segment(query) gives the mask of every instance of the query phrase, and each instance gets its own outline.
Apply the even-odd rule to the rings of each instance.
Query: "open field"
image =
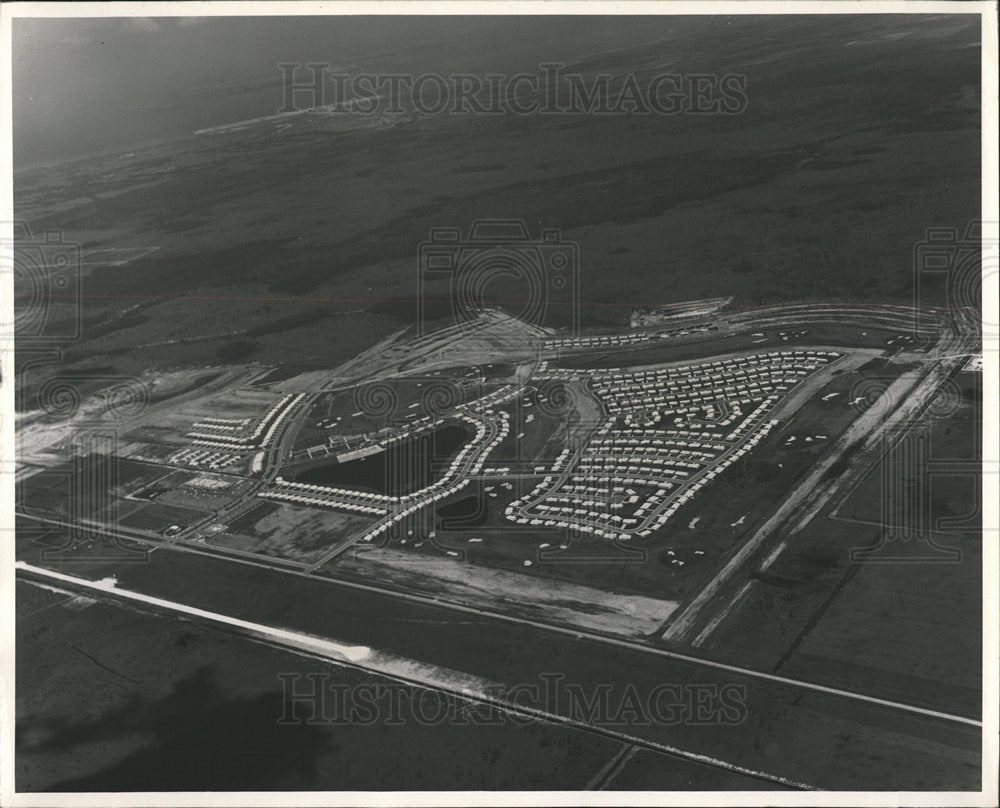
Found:
[[[202,520],[207,516],[207,512],[173,506],[154,503],[143,507],[123,518],[120,523],[122,527],[155,533],[161,535],[178,532]]]
[[[927,706],[950,705],[972,716],[980,711],[981,620],[982,586],[981,529],[976,526],[981,478],[968,465],[978,450],[980,404],[974,394],[981,380],[964,372],[929,405],[929,418],[912,425],[853,490],[825,510],[754,578],[741,604],[701,647],[719,658],[748,660],[755,665],[831,683],[851,681],[891,699],[903,695]],[[934,448],[923,463],[904,462],[899,453],[914,439]],[[934,476],[949,467],[946,488],[935,488]]]
[[[901,445],[877,464],[835,513],[848,524],[853,520],[895,527],[900,532],[937,531],[979,537],[982,527],[982,376],[973,372],[964,372],[955,375],[931,404],[926,418],[911,428],[901,439]]]
[[[244,517],[239,517],[217,533],[213,532],[207,539],[210,544],[263,555],[306,562],[314,560],[352,534],[366,528],[374,520],[366,517],[291,505],[277,505],[262,502]]]
[[[15,212],[35,230],[60,228],[93,258],[103,249],[156,249],[123,267],[87,265],[86,297],[65,307],[64,320],[82,319],[81,337],[66,354],[65,369],[112,367],[122,374],[205,363],[206,358],[237,355],[266,364],[311,363],[328,367],[349,358],[415,318],[420,288],[413,262],[431,226],[467,226],[477,218],[513,215],[554,228],[579,245],[582,267],[579,282],[585,320],[624,325],[635,306],[731,295],[737,304],[831,299],[849,292],[864,301],[912,301],[912,249],[930,223],[957,224],[978,216],[979,146],[977,30],[974,19],[940,30],[938,19],[915,15],[902,20],[870,16],[817,20],[745,18],[722,29],[710,19],[643,21],[641,42],[630,34],[612,54],[595,44],[565,54],[566,69],[586,75],[629,70],[642,79],[656,73],[665,53],[683,50],[685,71],[746,74],[749,108],[739,116],[549,116],[529,123],[514,116],[434,116],[385,127],[335,131],[347,123],[331,116],[297,116],[289,129],[261,128],[195,138],[41,170],[19,170],[15,179]],[[535,70],[548,48],[520,32],[506,61]],[[409,54],[405,71],[463,71],[442,49],[432,54]],[[24,373],[25,387],[54,374],[55,366],[37,366]],[[447,281],[424,286],[430,299],[452,300]],[[496,297],[521,300],[525,291],[496,287]],[[790,51],[777,45],[788,36],[802,45]],[[847,95],[830,81],[832,76],[853,90]]]
[[[42,471],[19,482],[19,506],[38,514],[100,520],[131,514],[124,525],[151,529],[166,513],[175,513],[182,518],[195,512],[206,513],[227,504],[246,490],[246,481],[239,477],[174,470],[168,466],[138,462],[114,455],[86,455]]]
[[[904,698],[915,703],[936,706],[946,705],[968,716],[981,714],[982,569],[981,548],[976,540],[961,541],[962,565],[922,562],[918,557],[908,562],[863,564],[843,585],[821,615],[815,615],[812,628],[798,637],[778,669],[783,673],[839,686],[850,683],[889,698]]]
[[[659,742],[760,771],[825,788],[849,787],[860,780],[882,789],[978,788],[978,733],[966,727],[817,692],[803,693],[795,688],[619,645],[611,655],[595,640],[425,604],[327,582],[299,578],[291,588],[287,574],[178,552],[161,551],[149,556],[149,563],[96,566],[84,573],[89,578],[100,579],[114,572],[120,587],[227,614],[237,603],[243,619],[289,628],[344,643],[362,645],[445,668],[508,683],[544,681],[544,675],[563,675],[567,684],[579,685],[585,693],[610,685],[612,703],[623,697],[621,669],[629,670],[628,685],[644,700],[657,685],[696,682],[708,685],[746,685],[740,698],[747,710],[737,732],[731,723],[672,722],[647,724],[634,720],[621,727],[650,742]],[[755,740],[765,731],[772,740],[764,747]]]
[[[35,684],[18,688],[18,731],[17,786],[21,791],[156,790],[321,790],[444,789],[452,786],[527,789],[549,787],[580,789],[614,754],[617,744],[606,738],[554,725],[482,712],[448,696],[263,645],[210,628],[18,583],[18,680]],[[312,675],[331,687],[397,688],[400,721],[346,722],[334,712],[328,722],[279,724],[282,716],[306,716],[303,703],[297,713],[279,677],[297,676],[296,686],[308,687]],[[427,726],[418,716],[458,716]],[[698,765],[677,760],[671,767],[681,773]],[[381,711],[392,703],[386,698],[374,702]],[[373,759],[384,760],[384,766],[361,765]],[[81,687],[89,694],[85,702],[77,698]],[[740,788],[741,778],[734,778],[731,788]]]

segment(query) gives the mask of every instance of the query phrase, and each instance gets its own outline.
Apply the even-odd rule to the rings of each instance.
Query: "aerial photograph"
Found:
[[[438,791],[444,804],[493,804],[500,792],[601,804],[762,805],[996,805],[996,327],[995,189],[996,153],[996,5],[981,3],[812,5],[810,14],[720,2],[697,14],[654,3],[574,12],[500,4],[366,13],[294,3],[227,5],[145,4],[142,18],[116,4],[5,4],[8,198],[0,244],[4,536],[3,805],[148,805],[406,804]]]

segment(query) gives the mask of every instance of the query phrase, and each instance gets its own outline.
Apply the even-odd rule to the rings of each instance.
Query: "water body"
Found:
[[[439,519],[439,528],[446,530],[454,530],[467,529],[481,526],[486,523],[488,515],[488,506],[481,493],[476,493],[439,508],[436,513]]]
[[[295,477],[295,481],[308,484],[334,486],[389,495],[402,495],[424,488],[440,477],[447,464],[473,435],[467,428],[456,425],[447,425],[414,438],[392,444],[383,452],[341,463],[335,462],[303,471]]]

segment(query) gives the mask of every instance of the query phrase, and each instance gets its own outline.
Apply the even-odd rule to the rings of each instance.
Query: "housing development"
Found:
[[[0,225],[0,282],[13,287],[17,363],[0,334],[9,506],[10,664],[0,695],[15,724],[0,723],[0,800],[5,804],[158,804],[181,793],[197,804],[488,803],[509,789],[541,804],[690,804],[692,791],[711,804],[990,804],[995,589],[992,503],[982,492],[993,471],[996,330],[985,314],[997,237],[982,209],[984,52],[981,4],[944,13],[678,14],[654,2],[642,15],[497,14],[349,13],[311,5],[241,17],[183,9],[148,18],[14,15],[15,239]],[[630,111],[625,100],[671,86],[678,110]],[[466,89],[442,112],[431,111],[433,87]],[[373,92],[331,102],[357,76],[372,79]]]
[[[23,428],[20,513],[34,547],[72,527],[70,543],[48,549],[49,559],[82,555],[120,590],[169,594],[177,587],[168,577],[140,584],[134,559],[115,560],[109,546],[147,557],[153,550],[180,551],[185,566],[211,559],[324,581],[404,594],[409,599],[588,636],[614,638],[638,649],[707,653],[706,660],[729,660],[727,637],[747,631],[761,599],[816,540],[804,528],[811,519],[867,512],[857,499],[872,484],[872,465],[943,396],[976,387],[978,330],[972,318],[886,308],[878,314],[845,306],[778,307],[752,313],[718,301],[676,307],[656,325],[568,337],[487,308],[456,325],[412,339],[404,333],[337,368],[281,377],[279,367],[201,367],[196,373],[147,379],[160,395],[137,412],[83,403],[72,437],[52,443],[49,430]],[[840,682],[810,667],[780,680],[786,688],[828,692],[849,711],[861,705],[919,721],[937,717],[917,734],[942,744],[941,731],[975,733],[971,714],[928,693],[917,700],[882,680]],[[793,756],[770,771],[749,746],[726,763],[778,782],[810,783]],[[957,776],[950,762],[927,760],[926,771],[947,783]],[[20,572],[31,580],[48,581],[50,566],[21,562]],[[788,640],[763,636],[758,654],[785,654]],[[854,538],[844,551],[878,550],[877,536]],[[814,580],[817,586],[836,586],[837,564]],[[450,675],[437,670],[420,683],[442,688]],[[95,402],[114,402],[115,389],[96,392]],[[112,424],[115,440],[96,440]],[[294,576],[286,582],[293,597],[300,584]],[[86,504],[73,494],[88,489]]]

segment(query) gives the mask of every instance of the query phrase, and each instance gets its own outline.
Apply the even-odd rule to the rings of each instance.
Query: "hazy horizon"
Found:
[[[129,150],[192,135],[196,130],[277,113],[283,103],[280,63],[322,64],[404,72],[492,71],[536,69],[541,62],[577,59],[670,35],[679,25],[712,25],[712,20],[687,18],[525,17],[207,17],[20,19],[13,20],[13,127],[15,166],[20,169]]]

